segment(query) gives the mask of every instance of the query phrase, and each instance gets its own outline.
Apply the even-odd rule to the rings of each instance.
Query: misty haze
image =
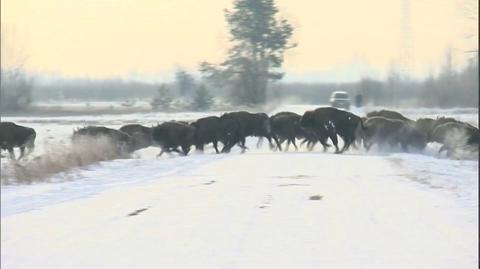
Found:
[[[478,268],[478,173],[479,145],[478,0],[312,1],[274,0],[233,0],[119,1],[1,0],[0,138],[1,156],[1,268],[395,268]]]

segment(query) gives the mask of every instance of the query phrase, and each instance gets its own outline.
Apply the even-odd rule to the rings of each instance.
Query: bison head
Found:
[[[409,127],[407,138],[410,145],[416,149],[421,151],[422,150],[425,148],[428,142],[427,135],[426,135],[423,133],[414,128]]]
[[[261,124],[260,125],[260,129],[258,133],[258,135],[260,135],[264,136],[269,134],[272,132],[271,123],[270,119],[267,114],[263,113],[256,113],[256,115],[255,115]]]
[[[314,127],[315,120],[315,116],[313,111],[308,111],[304,113],[304,114],[301,118],[300,122],[300,126],[303,128],[309,129]]]

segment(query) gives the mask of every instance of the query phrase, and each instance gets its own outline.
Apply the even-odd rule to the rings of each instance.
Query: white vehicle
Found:
[[[350,99],[348,93],[344,91],[334,91],[331,96],[329,102],[332,107],[338,108],[342,108],[348,110],[350,109]]]

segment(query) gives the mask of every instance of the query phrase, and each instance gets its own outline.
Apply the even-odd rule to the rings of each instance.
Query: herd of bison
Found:
[[[430,141],[442,144],[439,152],[446,151],[449,157],[457,150],[469,150],[477,152],[480,140],[479,128],[449,117],[421,118],[415,121],[407,118],[398,112],[388,110],[372,111],[362,118],[352,113],[331,107],[322,107],[307,112],[302,115],[291,112],[281,112],[271,116],[264,113],[253,113],[242,111],[225,113],[219,117],[213,116],[202,118],[192,122],[176,121],[167,121],[152,127],[133,124],[123,126],[117,130],[100,126],[89,126],[73,131],[72,143],[83,137],[107,137],[114,143],[116,150],[122,153],[130,153],[153,145],[161,148],[160,155],[166,152],[176,152],[186,156],[193,145],[198,150],[203,151],[205,145],[212,143],[216,153],[228,153],[235,146],[239,146],[243,152],[247,149],[245,142],[246,137],[253,136],[267,139],[272,150],[288,150],[291,143],[298,150],[297,139],[311,151],[318,142],[322,145],[324,152],[333,145],[336,153],[341,153],[352,147],[357,148],[362,145],[368,151],[375,143],[381,150],[386,146],[399,147],[404,151],[422,151]],[[0,122],[0,143],[2,150],[7,150],[11,158],[15,160],[14,147],[20,148],[20,160],[25,154],[25,148],[30,153],[34,148],[36,133],[34,129],[18,125],[11,122]],[[343,140],[342,149],[338,145],[338,136]],[[220,151],[218,141],[223,145]]]

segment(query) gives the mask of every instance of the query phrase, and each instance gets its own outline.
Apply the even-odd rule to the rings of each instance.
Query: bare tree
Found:
[[[10,31],[10,38],[6,38],[9,32],[5,24],[2,24],[1,35],[0,39],[1,55],[0,78],[0,111],[8,111],[21,110],[25,109],[31,104],[33,83],[25,71],[24,66],[27,58],[18,45],[13,43],[14,38],[13,31]]]

